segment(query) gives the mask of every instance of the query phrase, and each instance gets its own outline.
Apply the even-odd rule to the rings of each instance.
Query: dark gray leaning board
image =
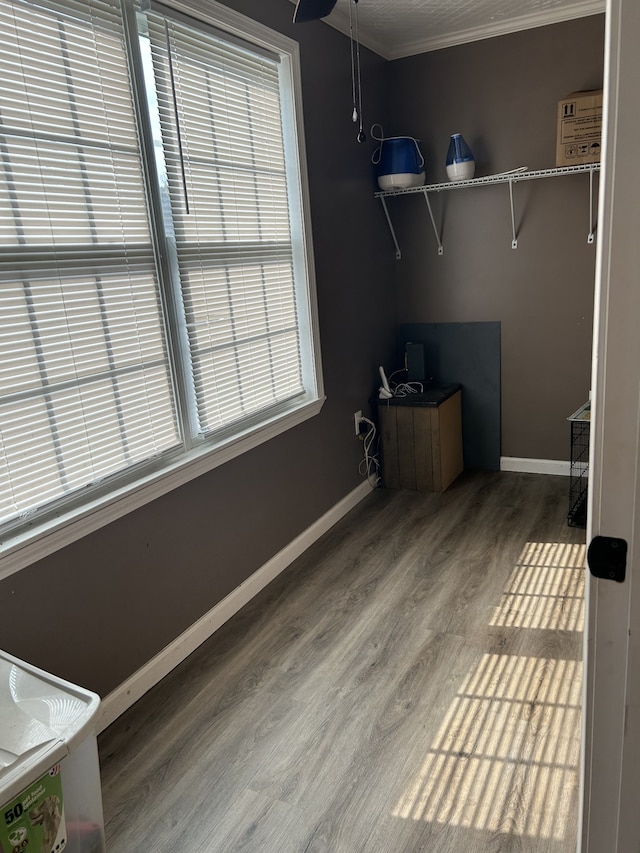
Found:
[[[398,363],[403,365],[406,342],[421,343],[424,347],[426,376],[439,383],[459,383],[463,386],[462,397],[463,442],[465,468],[474,469],[499,470],[501,450],[501,396],[500,392],[501,362],[500,339],[501,325],[498,321],[462,323],[421,323],[401,324],[398,328]]]

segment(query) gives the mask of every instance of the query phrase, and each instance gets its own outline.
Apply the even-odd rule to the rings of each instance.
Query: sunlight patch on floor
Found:
[[[584,572],[586,545],[580,544],[531,542],[527,544],[513,570],[490,624],[500,626],[576,631],[583,631],[584,609]]]
[[[461,826],[486,831],[498,832],[510,816],[519,815],[519,832],[530,837],[562,839],[578,779],[581,703],[582,662],[574,659],[486,653],[465,677],[416,775],[392,814],[401,818]],[[528,543],[512,572],[490,625],[545,630],[582,631],[583,612],[584,546],[555,543]]]

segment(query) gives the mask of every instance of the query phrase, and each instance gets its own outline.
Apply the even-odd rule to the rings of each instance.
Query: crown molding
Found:
[[[548,10],[494,23],[490,25],[464,30],[433,38],[427,38],[406,44],[399,48],[389,50],[386,59],[393,60],[427,52],[518,32],[598,14],[605,12],[605,0],[582,0],[584,1],[561,9]]]
[[[598,14],[605,13],[606,0],[580,0],[564,7],[552,9],[494,22],[485,26],[466,29],[433,37],[427,37],[396,46],[389,44],[382,35],[378,35],[360,24],[359,43],[388,61],[517,32]],[[341,8],[337,8],[323,21],[346,35],[350,35],[349,16]]]

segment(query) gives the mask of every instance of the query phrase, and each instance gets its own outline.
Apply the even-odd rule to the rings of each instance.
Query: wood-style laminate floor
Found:
[[[231,850],[258,853],[573,853],[576,841],[581,681],[584,531],[566,527],[568,480],[549,476],[483,472],[464,475],[443,495],[377,489],[188,659],[99,737],[108,853],[226,853]]]

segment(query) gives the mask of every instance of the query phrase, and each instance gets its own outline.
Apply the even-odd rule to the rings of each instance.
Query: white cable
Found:
[[[401,373],[405,373],[407,372],[407,368],[401,368],[392,372],[388,378],[388,381],[392,381],[391,380],[396,374]]]
[[[401,382],[394,385],[391,390],[394,397],[404,397],[413,393],[422,393],[424,389],[423,384],[416,381],[410,382]],[[407,373],[407,368],[401,368],[392,372],[388,378],[389,384],[395,375],[401,373]]]
[[[365,423],[370,427],[363,438],[363,443],[364,457],[361,461],[358,467],[358,471],[362,476],[366,476],[368,481],[372,488],[378,487],[381,483],[380,470],[380,463],[377,449],[374,454],[370,452],[377,431],[374,423],[367,418],[361,417],[359,421]]]
[[[393,395],[396,397],[405,397],[411,394],[423,392],[423,385],[419,382],[407,382],[405,383],[401,383],[395,386],[393,390]]]

